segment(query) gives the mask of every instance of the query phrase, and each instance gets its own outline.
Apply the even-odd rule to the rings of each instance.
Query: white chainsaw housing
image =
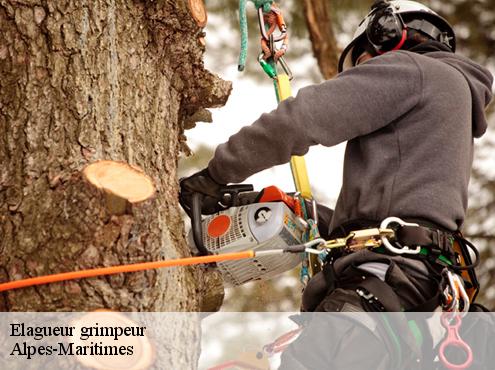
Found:
[[[251,250],[258,251],[272,249],[282,249],[287,246],[303,243],[303,236],[305,232],[305,226],[300,222],[295,214],[282,202],[256,203],[245,206],[233,207],[213,215],[205,217],[202,221],[203,239],[204,246],[213,254],[219,254]],[[243,260],[219,262],[217,264],[225,282],[230,285],[240,285],[255,280],[266,280],[291,269],[301,263],[303,256],[299,254],[284,253],[278,255],[257,257]],[[189,232],[189,242],[194,245],[192,232]],[[214,226],[220,224],[220,228]]]

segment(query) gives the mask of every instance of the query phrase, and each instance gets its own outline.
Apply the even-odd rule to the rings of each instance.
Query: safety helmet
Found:
[[[341,55],[338,68],[340,72],[355,65],[356,58],[365,51],[369,51],[373,55],[379,55],[388,51],[401,49],[406,41],[408,29],[413,29],[433,40],[441,42],[447,46],[454,52],[456,44],[455,34],[449,23],[435,12],[427,7],[415,1],[401,0],[388,1],[380,0],[374,3],[370,12],[359,25],[350,44],[344,50]]]

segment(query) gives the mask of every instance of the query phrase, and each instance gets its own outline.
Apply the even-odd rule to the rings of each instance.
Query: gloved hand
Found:
[[[202,204],[201,213],[207,215],[212,214],[224,209],[219,203],[222,197],[221,189],[226,185],[217,183],[210,175],[207,168],[206,168],[189,177],[180,179],[179,183],[180,187],[179,202],[188,215],[190,215],[192,204],[192,193],[200,193],[202,196]]]

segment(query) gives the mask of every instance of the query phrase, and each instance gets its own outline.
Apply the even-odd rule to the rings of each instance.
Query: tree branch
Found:
[[[472,234],[464,235],[466,239],[482,239],[489,240],[487,241],[495,240],[495,235],[485,234],[480,233],[476,234]]]

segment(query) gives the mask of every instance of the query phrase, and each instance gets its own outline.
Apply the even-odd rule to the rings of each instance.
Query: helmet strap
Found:
[[[402,37],[398,44],[393,48],[391,50],[385,51],[376,50],[376,52],[379,54],[377,55],[382,55],[389,51],[393,51],[400,50],[404,44],[407,39],[407,27],[405,27],[402,32]]]

